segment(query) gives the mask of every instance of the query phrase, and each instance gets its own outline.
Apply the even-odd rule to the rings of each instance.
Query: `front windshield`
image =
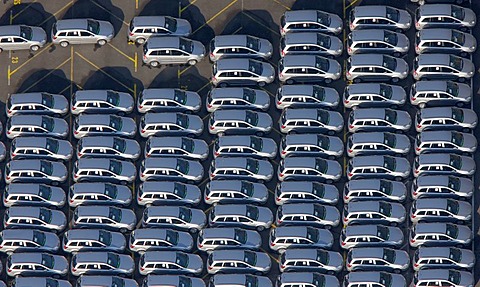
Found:
[[[452,238],[457,238],[458,232],[458,227],[456,225],[452,224],[446,224],[446,235],[451,237]]]
[[[398,22],[399,20],[399,11],[395,9],[390,7],[386,7],[386,18],[387,18],[395,22]]]
[[[449,270],[448,273],[448,280],[454,284],[458,284],[457,285],[460,283],[461,275],[459,271],[453,270]]]
[[[116,222],[120,222],[122,217],[122,213],[120,209],[112,207],[109,207],[109,213],[108,217],[114,221]]]
[[[250,139],[250,147],[257,151],[261,151],[263,147],[263,142],[262,138],[251,136]]]
[[[323,197],[325,193],[325,186],[323,184],[317,183],[314,182],[312,187],[313,191],[313,194],[320,198],[324,198]]]
[[[321,57],[315,57],[315,67],[321,70],[322,71],[327,72],[329,68],[330,64],[328,59]]]
[[[382,239],[385,240],[389,238],[389,228],[384,226],[378,225],[377,226],[377,236]]]
[[[388,273],[384,272],[380,272],[380,277],[379,281],[382,285],[382,286],[386,287],[390,287],[392,283],[392,275]]]
[[[119,161],[114,160],[110,160],[109,165],[109,170],[114,173],[118,175],[121,174],[122,170],[122,163]]]
[[[248,102],[251,103],[255,103],[256,99],[256,94],[254,90],[247,88],[243,88],[243,99]]]
[[[320,86],[314,85],[313,87],[313,91],[312,96],[316,99],[320,101],[326,100],[325,99],[325,90],[324,88]]]
[[[109,126],[118,131],[119,130],[122,128],[123,123],[121,118],[120,117],[111,115],[109,119],[110,120],[109,125]]]
[[[395,250],[390,249],[386,248],[383,249],[383,254],[382,258],[388,262],[392,263],[395,262],[396,254]]]
[[[318,240],[319,233],[317,229],[309,227],[307,227],[307,231],[306,238],[312,242],[317,242]]]
[[[325,276],[321,275],[317,273],[313,273],[313,275],[312,284],[317,287],[324,287],[325,285]]]
[[[181,198],[185,198],[186,196],[187,191],[187,187],[183,184],[175,182],[174,185],[173,193]]]
[[[458,214],[459,210],[459,203],[457,201],[453,200],[447,200],[447,208],[446,206],[447,211],[448,211],[454,214]]]
[[[380,180],[380,182],[379,191],[387,195],[391,195],[393,188],[393,183],[389,181],[384,180]]]
[[[39,185],[38,188],[38,196],[45,199],[50,199],[52,194],[52,190],[50,186],[43,185]]]
[[[251,49],[257,51],[259,51],[260,45],[260,40],[257,38],[250,36],[246,36],[246,46]]]
[[[47,222],[47,223],[51,222],[52,215],[52,211],[46,208],[41,208],[40,210],[39,219],[43,221],[43,222]]]
[[[25,39],[30,40],[32,40],[32,34],[33,36],[32,30],[33,29],[27,26],[22,26],[24,25],[20,26],[20,36]]]
[[[59,142],[57,140],[50,138],[46,138],[46,143],[45,148],[53,153],[57,153],[59,146]]]
[[[245,114],[245,121],[253,126],[256,126],[258,123],[258,114],[254,112],[250,111],[246,111]]]
[[[176,164],[176,170],[182,173],[183,174],[188,174],[189,170],[189,162],[186,160],[178,158]]]
[[[40,164],[40,171],[45,174],[50,175],[52,175],[53,171],[53,166],[51,162],[45,161],[41,161]]]
[[[446,92],[451,95],[456,96],[459,94],[459,89],[458,84],[454,83],[455,82],[448,81],[447,84]]]
[[[385,109],[384,112],[385,113],[384,120],[393,124],[395,124],[397,121],[397,112],[395,110]]]
[[[114,106],[118,106],[119,102],[120,102],[120,98],[118,92],[110,91],[110,90],[106,92],[107,94],[106,101],[112,105]]]
[[[396,145],[396,141],[397,139],[395,135],[390,133],[384,133],[384,137],[383,142],[384,144],[390,147],[395,147]]]
[[[329,36],[319,33],[317,33],[317,45],[318,45],[325,48],[329,48],[331,44],[331,38]]]
[[[119,267],[120,265],[120,256],[114,253],[108,253],[107,256],[107,264],[114,267]]]
[[[449,66],[458,71],[461,71],[463,67],[463,62],[462,58],[451,55],[449,57]]]
[[[397,62],[395,58],[387,56],[383,56],[382,65],[384,67],[390,70],[391,71],[395,71],[397,64]]]
[[[181,252],[177,252],[175,262],[179,265],[183,267],[187,267],[188,266],[189,258],[187,254]]]
[[[451,16],[457,19],[463,20],[465,17],[465,13],[464,9],[458,6],[454,5],[450,5],[451,9]]]
[[[98,239],[100,243],[101,241],[104,245],[109,246],[111,244],[112,240],[112,234],[109,232],[103,230],[99,230],[99,235]]]
[[[246,243],[247,239],[247,234],[245,230],[241,229],[235,229],[234,234],[235,232],[234,236],[235,240],[236,240],[241,243]]]
[[[46,267],[50,269],[54,267],[54,263],[55,261],[53,256],[51,255],[42,253],[42,255],[41,264]]]
[[[383,167],[391,171],[395,170],[396,166],[396,162],[395,158],[387,156],[384,156],[384,160]]]
[[[104,194],[111,198],[116,198],[118,190],[117,186],[107,183],[106,183],[104,187]]]
[[[176,124],[182,127],[187,128],[189,124],[189,119],[187,115],[179,113],[177,113],[176,118]]]
[[[166,233],[166,238],[165,238],[167,242],[171,243],[172,245],[176,245],[178,242],[179,237],[179,233],[175,231],[171,230],[167,230]]]
[[[187,93],[184,91],[177,89],[175,89],[174,92],[174,101],[176,101],[178,103],[183,105],[186,104],[187,100]]]
[[[248,196],[252,196],[254,191],[254,187],[253,183],[246,181],[242,181],[241,183],[240,192]]]
[[[53,131],[54,127],[54,119],[46,116],[42,116],[41,127],[49,131]]]
[[[379,94],[383,97],[387,99],[391,99],[392,98],[393,90],[392,86],[383,84],[380,84],[380,87]]]
[[[46,240],[46,236],[45,233],[37,231],[33,231],[33,241],[39,245],[42,246],[44,246]]]
[[[164,29],[165,27],[168,30],[173,32],[176,31],[177,27],[177,20],[175,18],[171,17],[165,17]]]
[[[192,53],[193,51],[193,42],[185,38],[180,38],[179,41],[179,49],[188,53]]]
[[[331,23],[331,19],[330,15],[326,13],[321,11],[317,11],[317,22],[324,25],[325,26],[329,26]]]
[[[398,37],[396,33],[386,30],[384,30],[384,40],[385,42],[390,44],[394,46],[396,46],[398,41]]]
[[[317,112],[317,120],[324,124],[325,124],[329,123],[330,113],[324,110],[320,109],[318,109]]]
[[[317,250],[316,260],[324,265],[327,265],[329,261],[330,257],[328,252],[324,250],[318,249]]]
[[[462,165],[462,158],[460,156],[456,155],[450,155],[449,164],[451,166],[457,169],[461,169]]]
[[[449,257],[450,259],[456,262],[460,262],[462,258],[462,251],[460,249],[454,248],[450,248],[450,252]]]
[[[184,221],[186,222],[190,222],[191,218],[192,218],[192,214],[191,209],[183,207],[180,207],[179,210],[179,218]]]
[[[45,287],[57,287],[59,286],[59,282],[57,280],[49,278],[46,278],[45,281]],[[14,287],[14,285],[11,286]]]
[[[451,41],[459,44],[462,45],[465,43],[465,34],[462,32],[455,30],[451,30],[452,32],[451,37]]]
[[[250,275],[245,275],[245,287],[258,287],[258,277]]]
[[[112,282],[111,287],[124,287],[125,283],[123,279],[115,276],[110,277],[112,278]]]
[[[452,108],[452,118],[457,121],[459,122],[463,122],[464,118],[464,113],[462,109],[454,108]]]
[[[314,207],[313,215],[316,217],[321,219],[325,219],[326,212],[326,208],[325,207],[321,205],[315,204]]]
[[[52,108],[54,105],[54,99],[52,95],[47,93],[42,93],[42,104],[48,107]]]
[[[255,174],[257,174],[259,169],[259,162],[256,160],[248,158],[247,160],[246,158],[246,166],[245,168],[249,171]]]
[[[391,204],[390,204],[386,202],[379,202],[379,212],[384,215],[387,216],[391,216],[392,207]]]
[[[193,141],[192,139],[183,137],[181,140],[181,145],[182,149],[189,152],[193,152],[195,147],[194,139]]]
[[[261,62],[258,62],[253,60],[249,60],[248,63],[248,69],[249,71],[254,73],[258,75],[261,75],[263,71],[263,67]]]
[[[191,278],[189,278],[185,276],[179,276],[178,278],[179,280],[178,287],[191,287],[192,285],[192,283]]]
[[[326,161],[322,159],[316,158],[315,161],[315,170],[316,170],[322,173],[326,173],[328,166],[327,161]]]
[[[246,208],[246,216],[251,219],[253,220],[257,220],[259,215],[259,211],[257,207],[249,205],[247,205]]]
[[[87,22],[87,30],[95,34],[98,34],[100,30],[100,23],[97,21],[96,20],[88,19]]]
[[[330,138],[326,136],[321,135],[317,135],[317,145],[323,149],[324,150],[328,150],[330,146]]]
[[[124,152],[126,149],[126,141],[124,139],[116,137],[116,138],[113,139],[113,148],[118,151],[120,152]]]
[[[256,263],[257,257],[256,253],[255,253],[251,251],[244,251],[244,262],[252,266],[254,266]]]
[[[459,190],[460,186],[460,179],[456,177],[450,176],[448,178],[448,187],[454,190]]]

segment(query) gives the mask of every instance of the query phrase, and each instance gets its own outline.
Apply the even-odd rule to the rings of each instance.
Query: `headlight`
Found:
[[[471,97],[468,97],[464,100],[469,101],[471,100]]]
[[[206,55],[204,54],[200,54],[200,57],[204,57]]]
[[[467,74],[472,75],[475,73],[472,71],[471,71]]]
[[[273,53],[270,51],[266,53],[268,54],[266,55],[271,55]]]
[[[474,19],[473,21],[470,22],[471,25],[474,25],[475,23]]]
[[[111,38],[113,37],[113,34],[110,34],[106,37]]]
[[[340,72],[335,73],[336,76],[339,76],[340,74]]]
[[[407,71],[402,72],[403,75],[405,75],[409,72]]]

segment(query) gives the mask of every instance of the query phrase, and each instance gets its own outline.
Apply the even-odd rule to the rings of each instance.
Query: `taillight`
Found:
[[[354,128],[354,125],[349,125],[349,128]]]
[[[348,52],[351,52],[352,51],[351,47],[348,47]]]
[[[351,176],[349,177],[353,176],[353,173],[348,173],[348,176]]]
[[[281,265],[281,267],[282,269],[286,267],[285,265]]]
[[[208,104],[207,106],[208,108],[212,108],[214,106],[212,104]]]
[[[413,243],[417,241],[415,239],[411,239],[410,242]]]
[[[411,100],[414,101],[416,100],[416,97],[412,97]]]
[[[129,32],[129,36],[133,36],[135,34],[133,32]]]
[[[421,148],[417,147],[416,150],[417,151],[421,151]]]
[[[416,263],[415,262],[414,267],[418,267],[419,265],[420,264]]]
[[[142,109],[143,107],[143,105],[139,105],[139,108]]]
[[[77,131],[75,131],[74,134],[79,134],[79,132]]]
[[[415,170],[415,173],[419,173],[420,171],[419,170]]]
[[[53,36],[54,41],[56,38],[57,40],[57,36]]]
[[[283,56],[285,56],[285,53],[283,49],[281,52],[282,57]]]
[[[282,151],[281,154],[286,154],[287,152],[286,151]]]
[[[214,268],[212,266],[208,266],[208,270],[212,270]]]
[[[141,133],[145,133],[145,130],[143,129],[142,128]]]
[[[270,246],[272,246],[272,247],[276,245],[276,244],[272,242],[271,241]]]
[[[283,177],[285,175],[282,173],[280,173],[280,176]]]
[[[281,125],[282,130],[283,129],[287,127],[285,125]]]
[[[341,245],[344,246],[346,245],[346,242],[341,242]]]
[[[74,200],[72,199],[69,200],[70,203],[74,203]]]
[[[349,219],[347,218],[342,219],[345,221],[343,222],[348,222]]]
[[[345,201],[346,200],[349,199],[349,196],[344,196]]]
[[[348,152],[351,153],[354,151],[351,149],[349,149]]]
[[[348,104],[350,101],[345,99],[344,102],[344,103]]]
[[[211,126],[210,129],[213,130],[216,128],[213,126]]]
[[[282,101],[277,101],[277,104],[280,105],[282,104]]]
[[[134,248],[136,246],[132,244],[131,243],[130,248]]]
[[[221,154],[219,152],[215,152],[215,156],[217,156]]]
[[[416,215],[415,214],[411,214],[411,218],[416,218]]]
[[[417,124],[417,128],[421,128],[423,126],[421,124]]]
[[[209,55],[211,56],[209,57],[214,57],[214,53],[211,52]]]
[[[77,107],[73,106],[72,105],[71,110],[76,110],[76,108]]]

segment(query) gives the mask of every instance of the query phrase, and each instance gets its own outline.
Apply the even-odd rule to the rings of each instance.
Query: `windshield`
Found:
[[[176,170],[182,173],[183,174],[188,174],[189,170],[189,162],[186,160],[178,158],[177,161],[176,166]]]
[[[325,186],[322,184],[313,182],[312,190],[313,194],[320,198],[324,198],[323,197],[325,193]]]
[[[382,285],[382,286],[386,287],[390,287],[392,283],[392,275],[385,272],[380,272],[380,277],[379,281]]]
[[[385,180],[380,180],[380,184],[379,191],[387,195],[391,195],[393,188],[393,183]]]
[[[315,57],[315,67],[321,70],[322,71],[327,72],[329,68],[330,62],[329,64],[329,60],[322,57]]]
[[[241,183],[240,192],[248,196],[252,196],[254,191],[254,187],[253,183],[246,181],[242,181]]]
[[[190,222],[190,221],[192,217],[192,213],[190,209],[183,207],[179,207],[179,218],[186,222]]]
[[[256,263],[257,257],[256,253],[255,253],[251,251],[244,251],[244,262],[252,266],[254,266]]]
[[[306,238],[312,242],[317,242],[318,240],[319,233],[317,229],[309,227],[307,227],[307,231]]]
[[[118,190],[117,186],[107,183],[106,183],[104,187],[104,194],[111,198],[116,198]]]
[[[245,121],[250,124],[254,126],[256,126],[258,123],[258,114],[254,112],[250,111],[246,111],[245,114]]]
[[[259,215],[259,211],[257,207],[249,205],[247,205],[246,208],[246,216],[251,219],[253,220],[257,220]]]
[[[449,270],[448,273],[448,280],[453,283],[455,284],[459,284],[460,283],[461,275],[459,271],[451,270]]]
[[[317,253],[316,260],[324,265],[327,265],[329,261],[329,253],[326,251],[319,249],[318,248]]]
[[[379,212],[384,215],[387,216],[391,216],[391,212],[392,208],[391,204],[384,202],[379,202]]]
[[[460,186],[460,179],[452,176],[449,176],[448,179],[448,187],[454,190],[459,190]]]
[[[388,122],[395,124],[397,121],[397,112],[393,110],[387,109],[385,109],[384,112],[385,114],[384,119]]]
[[[380,89],[379,94],[383,97],[387,99],[391,99],[392,98],[393,90],[392,86],[383,84],[380,84]]]
[[[319,33],[317,33],[317,44],[322,47],[329,48],[331,44],[331,38],[329,36]]]
[[[103,230],[99,230],[99,235],[98,240],[107,246],[109,246],[111,244],[112,240],[112,234],[109,232]]]
[[[42,257],[41,264],[46,267],[50,269],[54,267],[54,257],[51,255],[46,254],[42,253]]]
[[[450,252],[449,257],[450,259],[456,262],[460,262],[462,258],[462,251],[460,249],[454,248],[450,248]]]
[[[54,119],[46,116],[42,116],[41,128],[42,127],[49,131],[53,131],[54,127]]]
[[[399,11],[390,7],[386,7],[386,17],[391,20],[395,22],[398,22],[399,18]]]
[[[312,96],[320,101],[326,100],[325,99],[325,89],[323,87],[314,85],[316,86],[313,86],[313,91]]]
[[[257,38],[249,36],[246,36],[246,46],[251,49],[257,51],[259,51],[260,45],[260,40]]]
[[[317,135],[317,145],[323,149],[324,150],[328,150],[330,146],[330,138],[326,136],[321,135]]]
[[[454,108],[452,108],[452,118],[457,121],[459,122],[463,122],[464,118],[464,113],[462,109]]]
[[[247,234],[245,230],[241,229],[235,229],[234,239],[243,244],[247,242]]]
[[[187,191],[187,187],[183,184],[179,183],[174,183],[174,188],[173,193],[178,196],[185,199]]]
[[[315,204],[314,207],[314,213],[313,211],[314,216],[321,219],[325,219],[326,212],[326,208],[325,207],[321,205]]]
[[[187,128],[189,124],[189,119],[187,115],[179,113],[177,113],[176,118],[176,124],[182,127]]]
[[[116,222],[120,222],[122,217],[122,213],[121,209],[116,208],[112,207],[109,207],[109,213],[108,217],[114,221]]]
[[[31,40],[32,38],[32,29],[30,27],[21,25],[23,26],[20,26],[20,36],[24,38],[24,39]]]
[[[248,275],[249,274],[245,275],[245,287],[258,287],[258,278],[256,276]]]
[[[114,106],[118,106],[120,99],[119,94],[117,92],[111,91],[107,91],[107,96],[106,101],[112,105]]]
[[[397,62],[395,58],[387,56],[383,56],[382,65],[384,67],[392,71],[395,71],[397,64]]]
[[[114,173],[118,175],[121,174],[122,170],[122,163],[119,161],[114,160],[110,160],[109,165],[109,170]]]
[[[390,44],[394,46],[396,46],[398,41],[398,37],[396,33],[386,30],[384,30],[384,40],[385,42]]]
[[[447,211],[448,211],[454,214],[458,214],[459,208],[459,203],[457,201],[453,200],[447,200],[447,208],[446,206]]]
[[[126,284],[124,284],[124,280],[118,277],[114,276],[111,277],[112,282],[111,287],[122,287]]]
[[[452,238],[457,238],[458,232],[458,227],[456,225],[452,224],[446,224],[446,235],[451,237]]]
[[[261,75],[263,70],[263,67],[261,62],[253,61],[254,60],[249,60],[248,70],[258,75]]]
[[[45,281],[45,287],[57,287],[59,286],[59,282],[57,280],[49,278],[46,278]],[[14,286],[13,284],[12,286]]]
[[[463,20],[465,16],[465,13],[464,9],[458,6],[454,5],[450,5],[451,9],[451,16],[458,19]]]
[[[449,58],[449,66],[459,71],[462,70],[463,66],[463,62],[462,58],[450,55]]]
[[[396,145],[396,139],[397,139],[395,135],[393,134],[388,133],[384,133],[384,138],[383,143],[386,145],[390,147],[395,147]]]
[[[193,152],[195,147],[195,144],[193,140],[189,138],[183,137],[181,140],[181,145],[182,149],[189,152]]]
[[[185,38],[180,38],[179,41],[179,49],[188,53],[192,53],[193,51],[193,42]]]
[[[165,17],[164,19],[165,23],[164,24],[164,28],[165,28],[170,31],[175,32],[177,29],[177,20],[175,18],[169,17]]]
[[[324,25],[325,26],[329,26],[331,23],[331,19],[330,15],[326,13],[321,11],[317,11],[317,22]]]
[[[263,140],[261,138],[252,136],[250,138],[250,147],[257,151],[261,151],[263,147]]]
[[[124,139],[116,137],[116,138],[113,139],[113,148],[118,151],[120,152],[124,152],[126,149],[126,141]]]
[[[122,119],[120,117],[111,115],[109,121],[110,119],[109,126],[118,131],[119,130],[121,130],[123,123],[122,124]]]
[[[312,284],[316,287],[324,287],[325,285],[325,276],[321,275],[317,273],[313,273]]]
[[[53,171],[53,167],[51,162],[45,161],[41,161],[40,164],[40,171],[48,175],[52,175]]]
[[[57,153],[59,146],[59,142],[57,140],[50,138],[46,138],[46,144],[45,148],[53,153]]]
[[[50,199],[52,194],[52,192],[51,187],[44,185],[39,185],[38,188],[38,195],[43,198],[46,199]]]
[[[178,89],[175,89],[174,92],[174,101],[176,101],[178,103],[183,105],[186,104],[187,100],[187,96],[186,92]]]
[[[383,254],[382,258],[388,262],[392,263],[395,262],[396,254],[395,250],[390,249],[386,248],[383,249]]]
[[[330,115],[329,112],[326,111],[321,109],[318,109],[317,112],[317,120],[325,124],[329,123],[329,119]]]
[[[377,235],[378,237],[384,239],[382,240],[387,240],[389,237],[389,228],[384,226],[378,225],[377,226]]]
[[[315,169],[320,172],[322,173],[326,173],[327,169],[328,169],[328,165],[326,161],[322,159],[316,158],[315,161]]]
[[[107,264],[114,267],[119,267],[120,265],[120,259],[119,255],[118,255],[114,253],[108,253],[107,256]]]
[[[460,156],[456,155],[450,155],[449,164],[451,166],[452,166],[457,169],[461,169],[462,165],[462,160]]]
[[[459,89],[458,84],[454,83],[455,82],[448,81],[447,84],[446,92],[451,95],[456,96],[459,94]]]
[[[54,105],[54,99],[52,95],[47,93],[42,93],[42,104],[48,107],[52,108]]]
[[[166,238],[165,236],[166,241],[167,241],[173,245],[176,245],[178,242],[179,236],[178,232],[171,230],[167,230],[166,233]]]
[[[243,99],[248,102],[251,103],[255,103],[256,99],[256,94],[254,90],[247,88],[243,88]]]
[[[88,19],[87,22],[87,30],[95,34],[98,34],[100,30],[100,23],[98,21],[90,19]]]
[[[46,236],[45,233],[33,230],[33,241],[37,243],[38,245],[43,246],[44,246],[46,240]]]
[[[462,45],[465,43],[465,34],[462,32],[456,30],[452,30],[451,41],[459,44]]]

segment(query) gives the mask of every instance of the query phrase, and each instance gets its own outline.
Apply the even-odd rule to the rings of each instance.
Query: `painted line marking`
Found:
[[[49,43],[48,45],[44,47],[41,51],[33,55],[33,57],[32,57],[27,60],[22,64],[19,66],[14,70],[10,72],[9,71],[9,76],[10,76],[17,72],[17,71],[28,63],[39,55],[43,53],[46,49],[47,51],[49,47],[53,45],[53,43]]]
[[[195,92],[197,92],[197,93],[202,90],[206,87],[213,84],[212,83],[210,80],[209,82],[208,82]]]
[[[353,0],[350,4],[345,7],[344,5],[344,11],[356,4],[356,2],[360,1],[358,0]]]
[[[70,57],[71,61],[70,70],[70,93],[72,96],[73,92],[73,76],[74,72],[73,65],[74,64],[73,57],[73,46],[70,46]]]
[[[199,31],[201,29],[212,21],[217,17],[220,15],[237,2],[239,0],[234,0],[225,7],[209,19],[203,24],[195,30],[192,34],[192,35]]]
[[[277,97],[275,95],[263,87],[260,87],[260,88],[273,98],[275,99]]]
[[[292,9],[289,7],[277,0],[271,0],[274,2],[278,4],[284,8],[289,11]]]
[[[7,75],[7,83],[10,87],[11,70],[10,64],[9,66],[8,64]]]
[[[29,90],[34,86],[43,80],[51,74],[67,63],[67,62],[71,60],[72,59],[68,58],[66,60],[59,65],[52,69],[51,71],[41,78],[25,89],[26,90],[21,91],[21,93],[27,92]]]
[[[135,56],[133,57],[128,56],[128,55],[110,43],[106,43],[119,53],[129,60],[133,62],[135,63],[133,64],[136,64],[136,60]]]
[[[274,30],[260,22],[254,18],[247,14],[243,12],[241,13],[246,16],[252,20],[253,21],[257,23],[270,31],[278,36],[280,36],[279,32]]]
[[[194,0],[192,1],[187,5],[184,7],[180,9],[180,16],[183,11],[184,11],[196,2],[199,0]]]
[[[275,261],[278,263],[280,263],[280,260],[272,255],[272,252],[268,252],[266,251],[262,248],[260,248],[261,251],[265,253]]]
[[[35,3],[39,1],[37,0],[33,0],[35,1],[30,2],[25,8],[21,10],[17,13],[14,15],[11,14],[10,20],[10,24],[12,24],[13,19],[14,19],[21,14],[31,6]],[[20,4],[21,3],[15,4],[17,2],[14,2],[14,5],[16,5]],[[11,9],[11,13],[13,12]]]
[[[94,4],[98,7],[110,14],[110,15],[114,17],[128,27],[129,25],[130,24],[126,22],[122,19],[116,15],[112,13],[112,12],[96,2],[97,1],[89,1]]]
[[[73,0],[69,2],[53,14],[51,15],[42,22],[37,26],[41,26],[47,22],[52,18],[54,17],[63,10],[67,8],[73,4],[74,2]]]

